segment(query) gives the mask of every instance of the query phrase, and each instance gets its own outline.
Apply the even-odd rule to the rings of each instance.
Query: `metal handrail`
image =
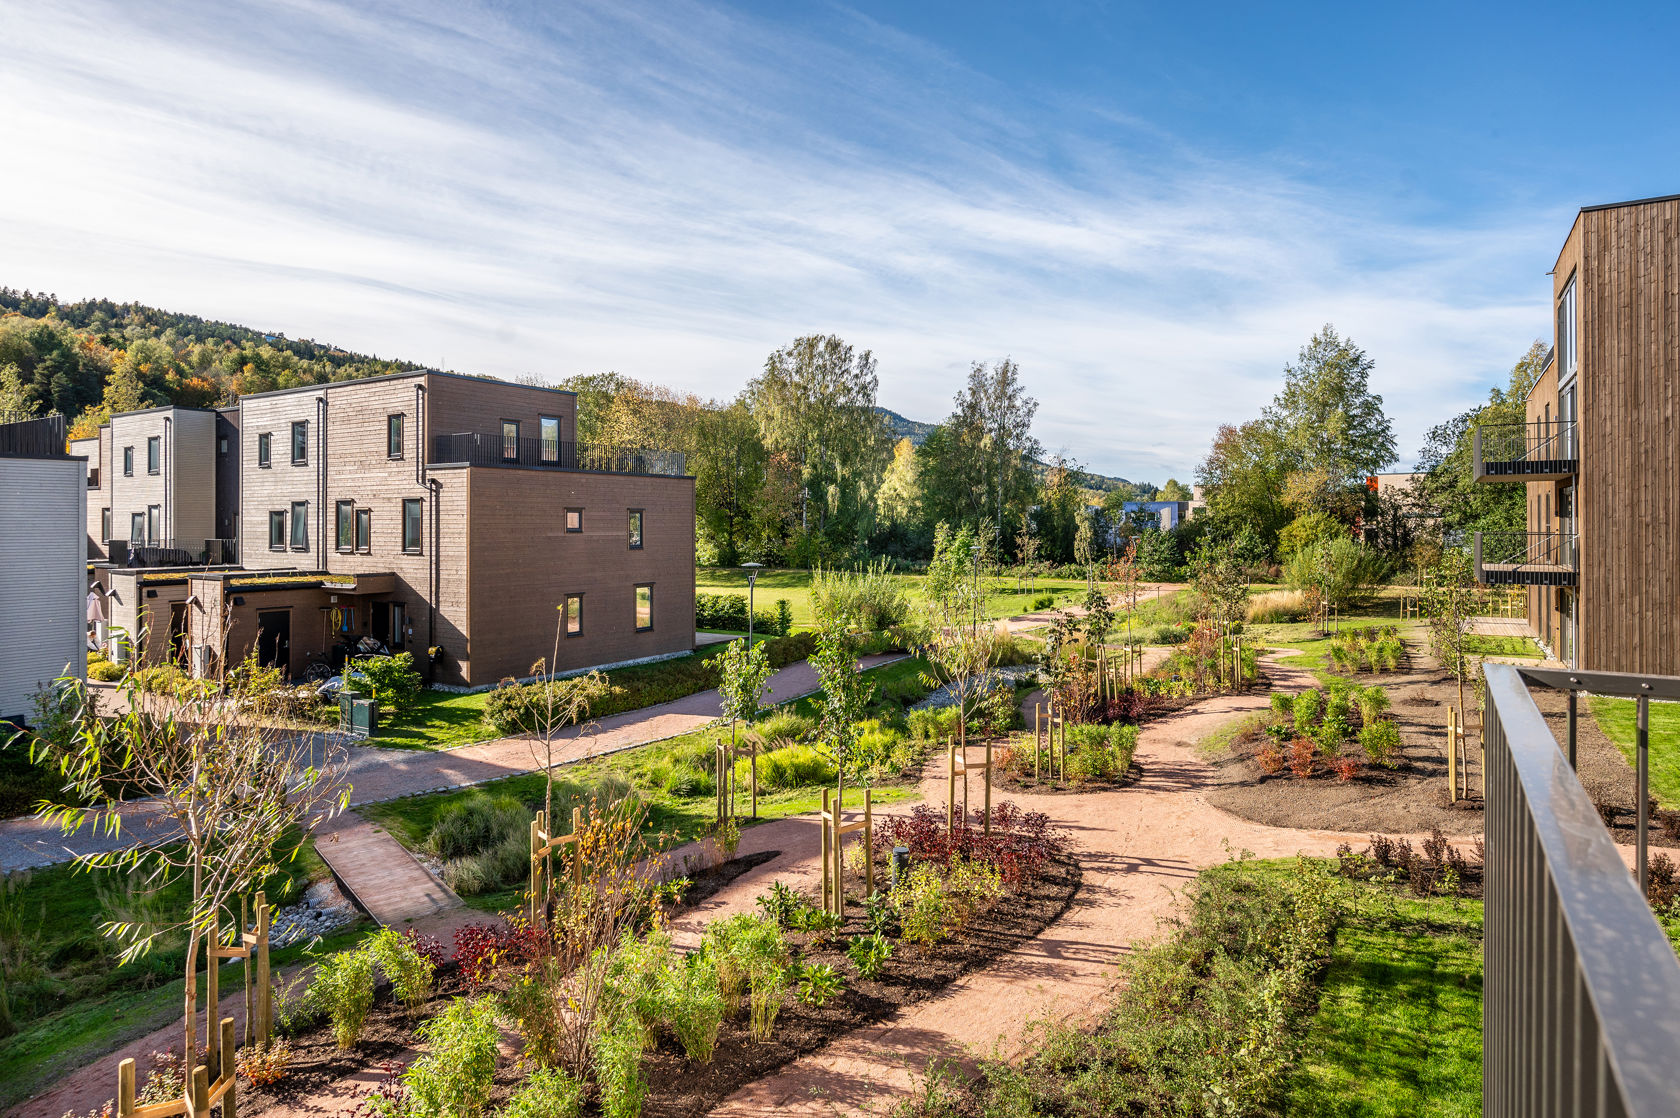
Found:
[[[1578,537],[1571,528],[1549,532],[1478,532],[1476,538],[1477,563],[1479,567],[1504,566],[1521,568],[1540,567],[1578,570]]]
[[[1631,876],[1595,808],[1530,696],[1524,680],[1570,688],[1572,714],[1575,689],[1640,696],[1680,694],[1680,679],[1546,671],[1486,663],[1487,700],[1484,737],[1486,762],[1483,1112],[1491,1118],[1524,1118],[1541,1113],[1566,1118],[1612,1115],[1646,1118],[1675,1114],[1674,1072],[1680,1068],[1680,961]]]
[[[149,540],[139,539],[115,539],[107,541],[107,553],[113,562],[130,567],[171,567],[236,565],[238,561],[238,545],[236,539],[184,539],[162,538]]]
[[[507,438],[497,432],[462,432],[434,435],[429,464],[561,469],[657,476],[681,476],[685,475],[686,459],[681,452],[526,438]]]
[[[1575,420],[1550,419],[1529,421],[1484,423],[1477,426],[1475,436],[1478,464],[1553,464],[1574,462],[1578,456],[1577,427]],[[1500,472],[1526,472],[1519,469],[1508,469]]]

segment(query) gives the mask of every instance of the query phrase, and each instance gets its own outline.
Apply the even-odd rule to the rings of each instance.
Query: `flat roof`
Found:
[[[488,383],[575,396],[575,391],[543,385],[524,385],[494,377],[426,369],[416,369],[402,372],[298,386],[259,393],[251,393],[240,397],[240,401],[273,397],[281,395],[333,390],[362,384],[425,376],[447,377],[479,383]]]
[[[1673,194],[1669,195],[1652,197],[1619,202],[1599,204],[1581,207],[1580,213],[1591,212],[1631,206],[1680,201],[1680,194]]]

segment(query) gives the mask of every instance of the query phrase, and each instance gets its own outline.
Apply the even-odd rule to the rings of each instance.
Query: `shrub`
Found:
[[[948,707],[926,708],[909,711],[906,717],[909,733],[913,740],[943,742],[957,734],[958,713],[955,707]]]
[[[702,941],[702,949],[714,966],[724,1013],[733,1018],[739,1011],[744,997],[754,982],[760,981],[763,973],[771,971],[779,972],[786,964],[788,949],[779,924],[772,918],[739,913],[708,923]],[[760,907],[766,907],[766,897],[760,896]]]
[[[471,924],[457,929],[454,935],[454,958],[463,977],[469,985],[478,986],[489,983],[501,967],[520,965],[535,957],[542,944],[542,934],[529,924],[516,926],[504,922],[497,924]]]
[[[125,673],[124,666],[102,659],[96,662],[90,662],[87,667],[87,675],[90,680],[101,682],[116,682],[122,679]]]
[[[1367,723],[1360,731],[1359,740],[1371,763],[1392,769],[1397,764],[1401,741],[1398,727],[1392,720],[1383,719]]]
[[[471,999],[459,998],[419,1028],[418,1035],[427,1045],[427,1053],[415,1060],[403,1077],[406,1093],[406,1118],[475,1118],[482,1113],[490,1097],[497,1056],[498,1027],[495,1005],[488,996]]]
[[[1289,693],[1274,691],[1270,697],[1270,708],[1275,720],[1281,722],[1293,722],[1293,698]]]
[[[892,955],[892,944],[882,934],[876,933],[871,935],[853,937],[848,944],[847,953],[848,957],[856,968],[860,977],[867,980],[873,980],[881,973],[886,961]]]
[[[361,658],[353,660],[351,666],[366,676],[374,698],[388,710],[395,712],[410,708],[421,693],[422,685],[421,677],[414,666],[412,654],[406,651],[390,656]]]
[[[1330,605],[1341,607],[1349,605],[1371,586],[1381,582],[1388,569],[1381,556],[1344,535],[1338,538],[1307,544],[1284,562],[1284,577],[1290,588],[1303,592],[1316,589]]]
[[[776,599],[775,612],[777,623],[776,634],[783,637],[791,636],[793,629],[793,622],[791,605],[788,599]]]
[[[1322,754],[1328,758],[1339,755],[1341,744],[1348,732],[1345,721],[1327,717],[1313,733],[1313,738]]]
[[[955,924],[953,930],[965,927],[977,917],[989,911],[1003,896],[1002,878],[995,867],[979,861],[963,861],[953,867],[946,879],[946,886],[952,902]]]
[[[418,950],[409,937],[387,926],[374,935],[367,945],[367,949],[385,976],[392,984],[395,995],[412,1012],[418,1012],[431,997],[434,982],[435,964]]]
[[[1053,609],[1055,605],[1055,596],[1052,594],[1042,594],[1033,598],[1031,605],[1031,611],[1036,612]]]
[[[325,956],[318,962],[309,991],[310,1000],[330,1019],[335,1041],[340,1049],[347,1050],[355,1047],[373,1002],[375,986],[373,956],[363,948]]]
[[[756,903],[766,919],[772,920],[780,928],[790,928],[797,915],[806,905],[792,888],[779,880],[771,882],[768,891],[756,898]]]
[[[718,681],[715,653],[695,653],[678,658],[621,668],[602,674],[606,689],[588,704],[588,717],[601,718],[675,700],[715,687]],[[555,709],[563,711],[586,676],[521,684],[509,680],[487,693],[483,718],[486,724],[503,735],[539,732],[547,707],[546,689],[555,690]],[[772,666],[782,667],[771,654]],[[766,641],[767,652],[774,642]]]
[[[1308,689],[1295,696],[1293,707],[1294,728],[1297,736],[1309,736],[1319,717],[1322,697],[1318,689]]]
[[[1367,725],[1375,722],[1391,708],[1390,696],[1382,687],[1373,685],[1360,689],[1358,696],[1358,704],[1362,723]]]
[[[1289,765],[1289,756],[1277,743],[1270,743],[1258,750],[1255,756],[1257,762],[1265,774],[1273,776],[1281,775]]]
[[[781,965],[756,971],[750,977],[750,1032],[754,1039],[761,1043],[769,1039],[786,994],[787,984],[787,969]]]
[[[925,862],[913,865],[906,879],[891,895],[905,941],[925,946],[937,944],[947,938],[956,923],[956,913],[944,878],[938,866]]]
[[[908,847],[912,861],[947,868],[959,860],[978,861],[996,867],[1005,886],[1015,889],[1040,875],[1050,859],[1061,856],[1067,849],[1067,835],[1051,827],[1049,817],[1039,812],[1023,812],[1008,802],[993,805],[991,833],[983,830],[984,812],[975,808],[972,825],[959,825],[954,834],[945,829],[944,814],[925,804],[917,804],[908,816],[895,815],[880,821],[877,842],[887,846],[902,845]]]
[[[848,759],[847,774],[854,782],[873,783],[881,777],[898,775],[913,765],[917,755],[909,746],[903,734],[877,719],[868,719],[855,724],[854,728],[856,735]]]
[[[828,756],[807,745],[793,745],[761,754],[758,760],[760,786],[775,790],[784,790],[813,785],[825,785],[833,782],[836,775],[834,764]]]
[[[664,972],[663,996],[666,1018],[688,1058],[700,1064],[712,1061],[724,1013],[724,1002],[719,989],[719,976],[715,964],[702,954],[690,958],[687,964],[669,968]]]
[[[1338,756],[1329,761],[1329,765],[1340,783],[1350,782],[1357,774],[1359,765],[1356,757],[1346,756]]]
[[[796,996],[803,1004],[821,1006],[829,999],[840,994],[844,988],[844,979],[830,963],[798,967],[796,982]]]
[[[754,725],[753,729],[764,741],[774,746],[805,743],[815,731],[816,723],[814,719],[785,710],[778,710]]]
[[[283,1080],[288,1072],[291,1054],[288,1042],[283,1039],[277,1039],[265,1045],[247,1045],[238,1049],[235,1058],[236,1071],[254,1086],[268,1086]]]
[[[1332,686],[1327,694],[1324,706],[1323,719],[1327,722],[1334,720],[1346,725],[1350,721],[1353,703],[1350,690],[1345,686]]]
[[[1310,778],[1314,773],[1316,768],[1316,743],[1310,737],[1298,737],[1292,743],[1288,762],[1292,775],[1298,779]]]
[[[1110,725],[1088,724],[1070,726],[1067,730],[1067,769],[1069,781],[1077,784],[1093,780],[1117,779],[1124,776],[1130,765],[1140,729],[1136,725],[1115,723]]]
[[[579,1118],[583,1111],[584,1087],[577,1080],[555,1068],[540,1068],[528,1077],[520,1088],[512,1094],[504,1108],[499,1111],[499,1118]]]
[[[739,594],[696,593],[695,598],[695,625],[700,629],[746,632],[748,626],[748,596]],[[777,636],[786,635],[780,616],[773,610],[756,610],[753,616],[754,635]],[[788,620],[791,625],[791,609]]]
[[[817,567],[812,573],[810,596],[813,613],[818,617],[844,618],[851,628],[872,631],[886,630],[901,625],[909,618],[911,608],[907,581],[891,574],[884,558],[849,572],[839,572]]]
[[[816,634],[811,631],[796,633],[790,633],[786,636],[763,642],[771,667],[778,669],[808,658],[815,648]]]

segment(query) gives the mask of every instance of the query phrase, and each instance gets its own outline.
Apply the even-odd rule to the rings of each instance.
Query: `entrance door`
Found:
[[[259,662],[265,667],[277,667],[290,674],[290,611],[260,611],[257,616],[257,653]]]

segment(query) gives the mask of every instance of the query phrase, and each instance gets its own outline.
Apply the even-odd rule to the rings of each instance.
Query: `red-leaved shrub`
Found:
[[[985,833],[983,809],[974,809],[971,822],[960,818],[954,834],[946,829],[942,813],[925,804],[917,805],[909,815],[885,819],[876,833],[878,845],[907,847],[913,861],[933,863],[947,869],[957,860],[983,862],[995,868],[1006,886],[1016,889],[1040,875],[1050,859],[1066,852],[1068,841],[1065,833],[1052,827],[1048,816],[1040,812],[1024,812],[1008,802],[993,805],[991,834]]]
[[[538,956],[544,944],[541,930],[529,924],[485,924],[465,925],[454,934],[455,958],[464,980],[471,986],[478,987],[489,983],[500,968],[521,966]]]
[[[1316,768],[1317,744],[1311,739],[1306,737],[1298,737],[1292,742],[1288,764],[1293,776],[1298,779],[1310,778],[1314,773]]]
[[[1282,774],[1288,766],[1288,755],[1275,742],[1267,745],[1256,752],[1255,759],[1261,768],[1267,775],[1276,776]]]
[[[1345,783],[1354,779],[1358,772],[1359,766],[1357,759],[1350,756],[1338,756],[1329,762],[1330,767],[1337,777],[1338,782]]]

